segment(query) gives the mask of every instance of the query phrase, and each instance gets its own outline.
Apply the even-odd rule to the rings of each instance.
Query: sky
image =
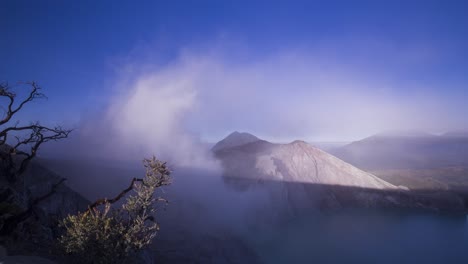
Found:
[[[215,142],[233,131],[246,131],[271,141],[284,142],[300,139],[311,141],[352,141],[386,130],[422,130],[435,133],[467,129],[468,91],[468,1],[143,1],[44,1],[0,0],[0,80],[14,84],[18,81],[35,80],[41,85],[49,99],[29,105],[20,116],[22,121],[39,119],[46,124],[60,124],[73,128],[80,139],[98,143],[112,136],[112,141],[151,146],[161,150],[173,148],[176,141],[181,153],[202,141]]]

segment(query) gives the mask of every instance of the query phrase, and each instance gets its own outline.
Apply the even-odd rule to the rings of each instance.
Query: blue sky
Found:
[[[468,1],[20,1],[2,0],[0,4],[0,79],[12,82],[20,80],[35,80],[44,87],[49,99],[25,110],[35,119],[41,113],[45,122],[79,126],[100,115],[112,121],[125,114],[144,116],[148,108],[155,119],[167,120],[168,131],[157,131],[163,139],[168,134],[185,134],[213,141],[233,130],[250,131],[266,138],[281,141],[299,138],[310,140],[354,140],[382,130],[395,129],[420,129],[435,132],[468,128],[466,101],[468,97]],[[149,130],[145,120],[132,123],[141,130]],[[159,97],[147,102],[135,94]],[[143,81],[149,87],[138,88]],[[166,106],[152,109],[154,104]]]

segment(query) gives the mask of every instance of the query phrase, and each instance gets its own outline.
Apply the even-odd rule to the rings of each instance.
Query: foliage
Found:
[[[158,225],[153,216],[156,211],[156,203],[160,201],[167,203],[165,199],[154,197],[155,192],[159,187],[170,184],[170,172],[165,164],[154,157],[150,159],[144,159],[144,165],[147,173],[143,179],[133,179],[130,187],[120,193],[116,198],[99,200],[89,207],[86,212],[68,216],[60,223],[66,230],[58,241],[67,254],[78,257],[80,263],[128,263],[128,257],[149,245],[159,229]],[[112,205],[131,190],[134,192],[120,208],[113,209]]]

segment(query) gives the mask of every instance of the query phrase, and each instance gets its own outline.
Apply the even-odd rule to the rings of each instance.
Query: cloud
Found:
[[[137,153],[141,151],[147,155],[151,153],[160,153],[166,159],[183,166],[201,166],[208,162],[209,157],[201,143],[195,136],[187,132],[184,126],[185,116],[195,107],[197,92],[193,82],[189,76],[182,76],[171,71],[163,71],[138,77],[126,92],[113,99],[106,113],[106,118],[118,141],[123,143],[128,151]]]
[[[143,81],[153,83],[148,89],[154,89],[155,96],[169,102],[190,101],[179,106],[175,120],[180,130],[190,130],[210,140],[214,141],[234,130],[249,131],[267,139],[283,141],[301,138],[309,140],[356,139],[384,130],[407,129],[417,129],[433,131],[451,129],[460,126],[460,120],[449,115],[448,110],[460,107],[443,101],[448,99],[429,92],[434,87],[420,87],[400,81],[393,81],[386,75],[368,68],[348,66],[334,57],[325,57],[308,52],[283,52],[259,59],[245,61],[232,59],[225,52],[185,52],[176,61],[167,66],[142,75]],[[155,115],[173,115],[173,111],[155,106]]]
[[[127,159],[155,154],[175,164],[202,166],[215,164],[202,140],[215,142],[234,130],[247,131],[269,140],[278,141],[291,141],[295,139],[316,140],[354,140],[386,130],[417,129],[435,132],[462,128],[466,126],[454,112],[463,110],[463,106],[451,101],[450,95],[442,96],[433,92],[435,87],[416,86],[414,82],[408,83],[392,77],[399,74],[394,68],[384,72],[360,65],[354,65],[332,56],[330,50],[324,54],[297,50],[278,52],[267,56],[247,59],[233,57],[232,54],[243,54],[237,51],[232,53],[222,49],[205,51],[185,49],[178,57],[168,63],[132,62],[123,66],[115,82],[105,93],[115,95],[107,98],[108,105],[103,111],[84,118],[78,129],[77,149],[94,147],[93,152],[112,158]]]

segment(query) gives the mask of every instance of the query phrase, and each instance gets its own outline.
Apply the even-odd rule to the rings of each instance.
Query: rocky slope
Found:
[[[33,161],[15,184],[11,184],[5,179],[5,175],[0,174],[0,229],[2,229],[2,236],[0,236],[0,243],[7,247],[9,255],[18,255],[22,254],[26,255],[51,256],[51,250],[53,250],[56,237],[58,234],[58,221],[62,219],[69,214],[73,214],[86,209],[90,202],[68,187],[64,182],[57,184],[62,181],[62,177],[50,171],[37,162]],[[15,217],[29,211],[27,209],[31,209],[24,219],[17,225],[13,228],[5,228]],[[39,198],[41,199],[35,206],[30,206]],[[50,191],[54,189],[54,193]],[[7,231],[5,235],[3,231]]]
[[[449,132],[440,136],[423,133],[394,133],[381,133],[349,144],[331,151],[333,155],[362,169],[371,170],[394,169],[423,169],[454,166],[468,166],[468,135],[462,132]]]
[[[216,153],[217,157],[221,158],[223,164],[230,176],[235,177],[248,178],[257,180],[261,179],[275,181],[282,181],[296,183],[321,184],[346,186],[363,188],[382,189],[396,189],[397,187],[380,179],[372,174],[363,171],[329,154],[302,141],[295,141],[289,144],[273,144],[262,140],[236,147],[220,149]]]
[[[448,194],[439,194],[423,195],[409,192],[406,187],[393,185],[371,174],[361,170],[337,158],[302,141],[297,141],[287,144],[275,144],[262,140],[252,142],[231,147],[218,148],[215,152],[216,157],[220,159],[224,169],[224,177],[227,183],[240,189],[262,186],[268,188],[273,198],[273,203],[293,211],[317,208],[333,208],[349,206],[358,207],[408,207],[435,210],[446,210],[464,211],[464,201],[456,195]]]

